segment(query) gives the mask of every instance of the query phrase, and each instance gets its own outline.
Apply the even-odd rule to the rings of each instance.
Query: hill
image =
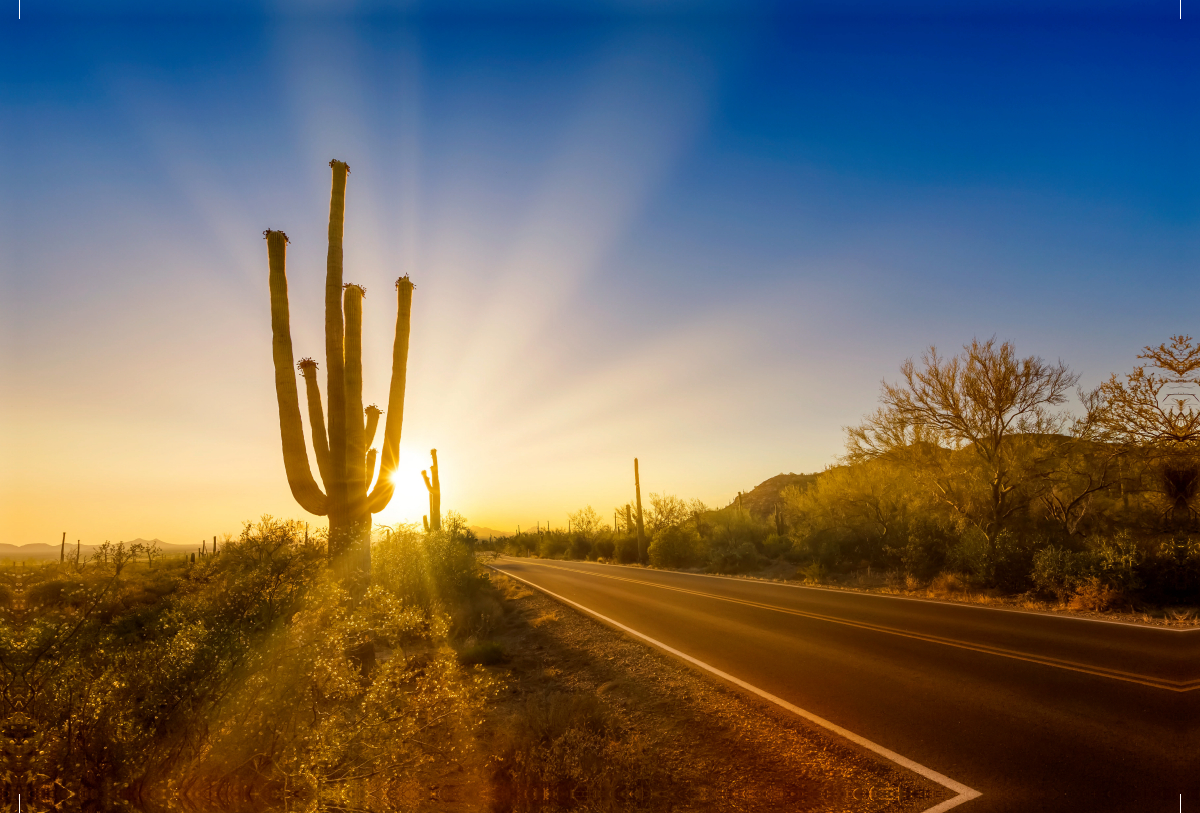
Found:
[[[794,485],[804,490],[819,477],[821,473],[806,474],[782,473],[764,481],[747,492],[741,492],[742,506],[753,515],[763,517],[772,516],[776,504],[781,501],[781,494],[784,489]],[[727,507],[737,506],[736,498]]]
[[[472,525],[468,528],[475,533],[477,538],[484,541],[490,537],[494,537],[498,538],[510,536],[513,532],[493,529],[488,527]]]

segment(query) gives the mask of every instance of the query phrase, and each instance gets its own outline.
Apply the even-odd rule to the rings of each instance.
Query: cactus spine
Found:
[[[286,235],[281,231],[267,230],[275,378],[285,470],[293,496],[304,510],[329,519],[329,555],[344,575],[369,573],[371,515],[385,508],[394,493],[393,474],[397,465],[402,425],[413,285],[406,276],[397,280],[397,313],[390,386],[379,473],[372,486],[377,451],[366,449],[375,434],[381,412],[375,405],[363,410],[361,340],[363,287],[343,284],[343,241],[346,183],[349,167],[336,159],[330,163],[332,172],[325,295],[327,409],[323,411],[314,360],[305,357],[296,366],[305,382],[315,457],[324,492],[314,478],[308,460],[293,363],[286,271]]]
[[[634,465],[636,508],[636,528],[638,552],[638,562],[645,564],[646,555],[643,516],[640,488],[640,481],[638,463],[638,459],[634,458]]]
[[[431,449],[432,462],[428,473],[423,469],[421,473],[429,494],[430,512],[428,518],[428,526],[427,530],[440,531],[441,527],[440,501],[441,497],[437,455],[437,449]]]

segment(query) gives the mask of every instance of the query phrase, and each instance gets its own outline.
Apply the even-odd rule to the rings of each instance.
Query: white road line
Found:
[[[1030,615],[1060,619],[1112,625],[1175,633],[1200,632],[1200,626],[1183,628],[1158,626],[1133,622],[1084,617],[1045,611],[989,606],[946,600],[884,594],[820,586],[794,584],[763,579],[645,568],[637,568],[619,564],[595,562],[574,562],[562,560],[564,564],[581,564],[603,566],[648,573],[658,573],[694,577],[729,580],[745,584],[762,584],[794,589],[820,591],[846,595],[934,604],[969,609]],[[502,557],[520,562],[526,557],[511,557],[506,555]],[[528,559],[536,564],[537,559]]]
[[[920,764],[776,696],[618,622],[516,575],[489,565],[494,570],[528,585],[553,598],[646,642],[726,681],[734,684],[788,711],[853,742],[890,761],[914,772],[956,793],[957,795],[921,812],[924,813],[942,813],[972,799],[979,797],[981,793]]]

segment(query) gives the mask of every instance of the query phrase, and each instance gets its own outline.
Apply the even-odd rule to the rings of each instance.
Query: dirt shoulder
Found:
[[[731,687],[505,576],[492,573],[505,611],[492,643],[507,653],[501,662],[488,667],[502,688],[477,745],[492,761],[493,811],[549,810],[559,806],[576,810],[763,811],[885,811],[903,813],[925,810],[951,795],[947,790],[738,689]]]

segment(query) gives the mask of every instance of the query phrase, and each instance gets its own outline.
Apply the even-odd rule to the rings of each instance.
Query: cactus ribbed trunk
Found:
[[[634,458],[634,464],[636,509],[636,528],[638,551],[638,561],[644,564],[646,560],[646,550],[643,519],[642,501],[640,491],[640,480],[638,464],[638,459]]]
[[[407,277],[397,280],[397,314],[387,418],[381,452],[366,450],[374,436],[381,412],[375,405],[363,410],[362,339],[362,313],[364,290],[360,285],[343,285],[343,244],[346,184],[349,168],[343,161],[331,161],[331,187],[325,296],[325,324],[327,408],[323,413],[314,360],[305,358],[298,366],[305,380],[313,443],[324,491],[314,481],[308,461],[293,369],[285,265],[286,236],[280,231],[266,231],[271,272],[272,322],[276,385],[286,469],[294,497],[308,512],[329,517],[329,557],[344,578],[353,577],[360,591],[369,575],[371,515],[385,508],[394,493],[393,474],[397,465],[402,426],[413,285]],[[370,488],[377,456],[382,458],[378,480]]]
[[[441,531],[441,522],[440,503],[441,497],[437,455],[437,449],[431,449],[432,462],[429,471],[422,471],[422,476],[429,493],[430,512],[428,516],[428,530]]]
[[[344,162],[333,160],[330,164],[332,176],[328,229],[327,267],[325,291],[325,336],[328,396],[328,437],[330,448],[330,479],[325,482],[329,500],[329,553],[335,559],[347,551],[351,543],[350,532],[351,520],[347,489],[347,415],[345,389],[344,329],[342,303],[343,283],[343,244],[346,186],[349,169]]]

